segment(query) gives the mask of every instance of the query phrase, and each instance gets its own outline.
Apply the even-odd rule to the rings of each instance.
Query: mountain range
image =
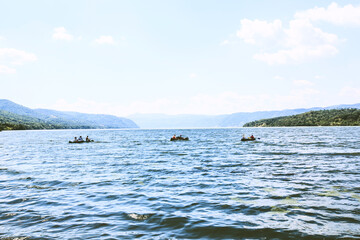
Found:
[[[49,128],[96,128],[100,129],[111,128],[138,128],[138,125],[131,120],[126,118],[118,117],[112,115],[98,114],[90,114],[74,112],[58,111],[46,109],[32,109],[15,103],[9,100],[4,99],[0,99],[0,116],[3,122],[10,122],[22,125],[33,126],[35,122],[38,126],[34,129]],[[32,127],[28,127],[27,129],[32,129]]]
[[[312,111],[333,109],[352,108],[356,108],[360,109],[360,103],[356,104],[331,106],[323,108],[324,107],[305,108],[281,110],[277,111],[268,111],[246,112],[242,112],[230,114],[218,115],[177,115],[155,114],[134,114],[127,117],[138,124],[142,128],[156,129],[157,128],[198,128],[221,127],[240,127],[249,122],[257,120],[277,117],[294,115]]]
[[[136,128],[155,129],[178,128],[201,128],[224,127],[241,127],[246,123],[258,120],[299,114],[311,111],[335,109],[352,108],[360,109],[360,103],[356,104],[331,106],[323,108],[321,107],[292,109],[273,111],[242,112],[230,114],[216,115],[195,115],[185,114],[177,115],[155,114],[135,114],[131,115],[126,118],[102,114],[90,114],[74,112],[49,110],[50,109],[32,109],[15,103],[9,100],[4,99],[0,99],[0,124],[6,122],[14,122],[21,125],[22,124],[28,125],[35,122],[37,126],[35,129],[54,128],[96,128],[100,129],[109,128]],[[33,129],[35,128],[25,128],[28,129]]]

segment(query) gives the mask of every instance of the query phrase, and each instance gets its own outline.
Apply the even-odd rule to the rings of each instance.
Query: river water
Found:
[[[301,128],[247,128],[225,129],[141,130],[65,130],[43,131],[0,131],[0,239],[225,239],[360,239],[360,127],[305,127]],[[96,142],[70,145],[68,141],[79,135],[89,135]],[[189,136],[190,141],[174,142],[168,141],[173,134]],[[242,134],[254,134],[259,140],[252,142],[240,142]]]

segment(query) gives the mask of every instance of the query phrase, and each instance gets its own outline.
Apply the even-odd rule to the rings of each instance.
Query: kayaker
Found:
[[[74,141],[72,142],[78,142],[78,141],[77,137],[74,137]]]
[[[81,135],[78,140],[80,142],[84,141]]]
[[[172,138],[172,139],[176,139],[176,134],[174,134]]]
[[[90,140],[88,136],[86,138],[86,142],[90,142]]]

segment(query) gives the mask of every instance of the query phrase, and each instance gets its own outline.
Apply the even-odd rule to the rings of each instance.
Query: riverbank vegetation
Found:
[[[312,111],[300,114],[289,116],[272,118],[268,119],[264,119],[250,122],[245,124],[244,127],[280,127],[303,126],[360,126],[360,109],[334,109],[332,110],[328,110]]]

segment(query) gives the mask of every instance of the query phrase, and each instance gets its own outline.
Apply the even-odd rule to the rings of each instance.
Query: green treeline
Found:
[[[270,119],[264,119],[251,122],[245,124],[244,127],[279,127],[302,126],[360,126],[360,109],[334,109],[332,110],[328,110],[312,111],[300,114],[289,116],[272,118]]]
[[[5,111],[0,110],[0,131],[3,130],[19,130],[42,129],[71,129],[86,128],[90,128],[89,126],[58,123],[39,119],[22,115],[15,114]]]

